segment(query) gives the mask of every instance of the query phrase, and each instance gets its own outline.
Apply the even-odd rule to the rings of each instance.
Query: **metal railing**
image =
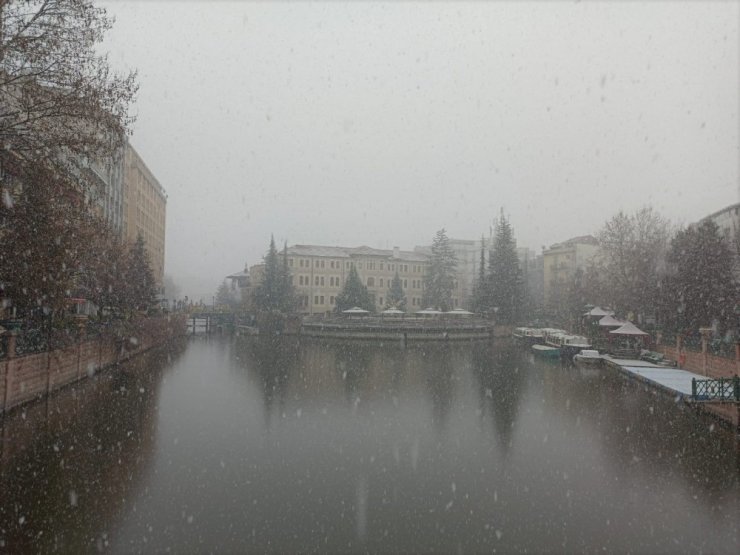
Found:
[[[704,401],[719,400],[740,402],[740,379],[737,375],[731,378],[705,379],[700,379],[692,378],[692,398],[696,401]]]

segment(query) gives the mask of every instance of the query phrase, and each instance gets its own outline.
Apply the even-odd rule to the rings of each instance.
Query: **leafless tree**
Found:
[[[89,160],[104,159],[116,151],[121,144],[133,121],[127,110],[137,90],[135,72],[119,76],[111,70],[107,57],[98,53],[95,49],[114,22],[104,9],[93,5],[92,0],[0,0],[0,147],[35,163],[42,162],[73,173],[78,184],[85,173],[78,170],[85,167]]]
[[[608,298],[603,300],[624,314],[652,313],[655,307],[656,291],[659,273],[663,267],[672,232],[669,222],[650,207],[645,207],[630,215],[620,212],[606,223],[598,235],[601,250],[599,260],[599,264]]]

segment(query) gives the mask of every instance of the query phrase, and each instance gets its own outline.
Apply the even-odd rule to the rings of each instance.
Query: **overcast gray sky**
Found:
[[[280,242],[409,249],[430,242],[436,230],[445,227],[452,238],[480,238],[502,206],[510,216],[519,245],[536,249],[578,235],[592,233],[620,209],[632,211],[648,203],[677,223],[688,223],[740,200],[738,2],[618,2],[365,3],[117,2],[103,4],[118,20],[106,43],[114,67],[139,69],[140,84],[132,142],[168,192],[166,270],[188,295],[208,301],[223,276],[260,261],[272,232]]]

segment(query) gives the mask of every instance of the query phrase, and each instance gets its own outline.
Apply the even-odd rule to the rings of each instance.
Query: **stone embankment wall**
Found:
[[[15,336],[8,337],[8,352],[6,357],[0,360],[0,410],[4,411],[24,403],[44,396],[64,386],[92,375],[101,369],[128,359],[151,348],[162,344],[172,337],[185,334],[185,319],[178,314],[167,317],[143,319],[139,324],[137,334],[133,337],[123,340],[110,335],[103,335],[90,338],[83,338],[75,344],[59,349],[20,356],[15,356]]]

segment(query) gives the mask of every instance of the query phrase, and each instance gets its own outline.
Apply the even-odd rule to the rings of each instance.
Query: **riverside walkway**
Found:
[[[649,362],[631,359],[620,359],[605,355],[604,360],[607,366],[615,368],[628,377],[695,406],[702,405],[702,409],[712,413],[735,426],[736,430],[740,433],[740,405],[736,399],[736,393],[733,389],[731,380],[727,379],[717,389],[717,384],[720,380],[710,379],[706,376],[685,370],[657,365]],[[703,384],[702,391],[711,389],[706,387],[711,382],[712,398],[705,396],[696,396],[696,384]]]

